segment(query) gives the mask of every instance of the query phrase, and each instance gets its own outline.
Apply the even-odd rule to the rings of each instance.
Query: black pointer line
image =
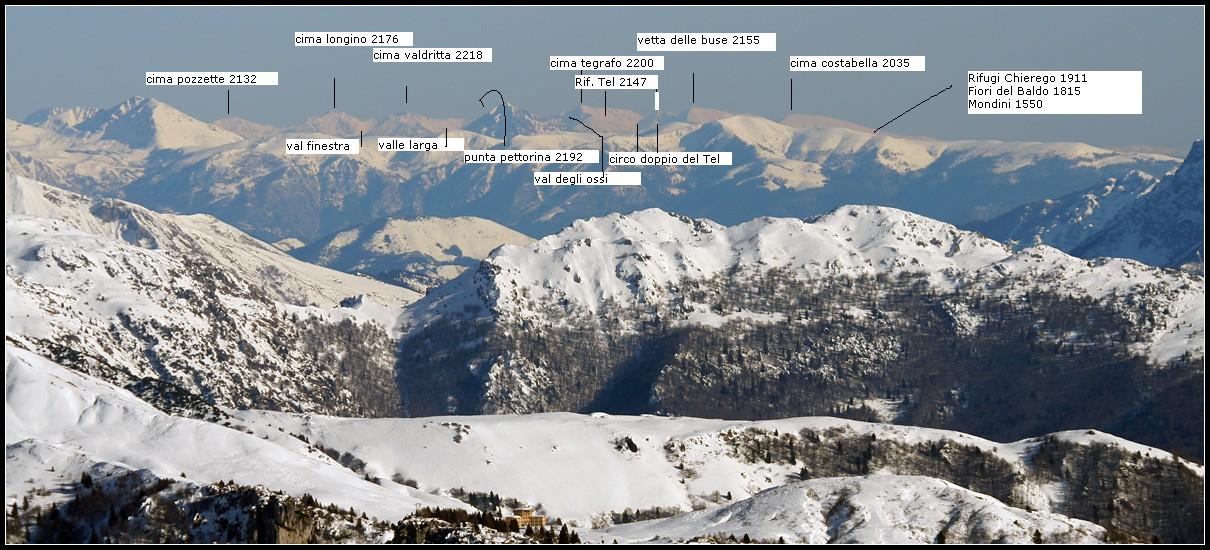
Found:
[[[504,129],[503,147],[507,148],[507,110],[504,98],[503,99],[502,93],[495,89],[493,89],[486,92],[479,99],[481,106],[484,107],[483,98],[494,91],[501,98],[502,107]]]
[[[579,123],[583,126],[591,131],[601,139],[600,159],[601,167],[601,171],[604,176],[604,137],[579,119],[574,117],[569,117],[570,119],[575,121]]]
[[[952,84],[943,89],[923,100],[911,108],[874,130],[873,133],[877,133],[877,131],[888,125],[909,112],[942,93],[952,88]]]

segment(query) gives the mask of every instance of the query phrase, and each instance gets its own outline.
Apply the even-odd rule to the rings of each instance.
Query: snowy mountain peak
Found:
[[[547,119],[520,108],[510,103],[507,107],[507,129],[509,136],[554,134],[561,132],[566,128],[565,119]],[[483,99],[488,111],[467,123],[463,129],[473,132],[501,139],[504,126],[504,116],[494,95]]]
[[[80,132],[99,134],[103,139],[117,141],[136,149],[203,149],[240,141],[244,138],[216,126],[198,120],[158,100],[136,96],[108,109],[102,110],[75,126]]]
[[[363,274],[407,288],[422,291],[452,279],[487,256],[495,248],[504,244],[528,244],[532,238],[485,219],[465,216],[449,218],[391,218],[376,220],[331,234],[312,243],[290,250],[291,255],[302,260],[347,272]]]
[[[1199,139],[1194,141],[1184,161],[1177,171],[1177,177],[1184,179],[1192,179],[1196,182],[1196,177],[1200,176],[1204,177],[1204,140]]]

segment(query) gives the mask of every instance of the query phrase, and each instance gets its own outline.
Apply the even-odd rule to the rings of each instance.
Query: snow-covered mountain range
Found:
[[[367,121],[336,111],[284,129],[234,117],[203,123],[155,99],[133,98],[111,108],[54,108],[6,122],[5,439],[7,542],[528,542],[553,540],[556,530],[525,533],[502,518],[530,506],[587,542],[1204,542],[1205,302],[1203,259],[1204,151],[1198,140],[1184,163],[1163,154],[1107,150],[1081,144],[938,140],[889,135],[825,117],[796,115],[779,121],[706,109],[657,116],[584,107],[570,113],[609,135],[608,150],[633,150],[636,124],[642,150],[671,150],[728,150],[736,155],[733,167],[652,167],[638,188],[535,188],[530,171],[580,167],[464,164],[457,153],[381,153],[371,145],[378,136],[463,136],[469,148],[498,148],[503,113],[490,105],[470,121],[399,114]],[[566,117],[540,117],[509,105],[509,149],[597,148],[597,138]],[[356,158],[285,155],[284,137],[363,135],[368,145]],[[1001,241],[949,224],[1006,213],[977,228]]]
[[[1194,386],[1204,369],[1204,278],[1121,260],[1081,260],[1044,245],[1018,250],[937,221],[892,208],[850,205],[813,220],[764,218],[732,227],[653,210],[586,220],[531,244],[501,246],[482,262],[422,297],[413,291],[303,263],[210,217],[157,214],[115,199],[90,199],[13,176],[6,187],[6,339],[130,389],[170,410],[209,416],[214,405],[371,416],[560,411],[658,412],[738,418],[768,418],[820,414],[952,428],[1002,440],[1062,429],[1090,426],[1198,456],[1202,435],[1185,415],[1201,409]],[[384,253],[452,251],[446,243],[478,241],[476,226],[431,220],[411,239],[407,225],[338,241],[361,249],[380,245]],[[1132,384],[1107,384],[1124,376]]]
[[[817,414],[840,414],[959,429],[988,437],[1008,439],[1069,427],[1095,427],[1192,452],[1201,447],[1201,431],[1179,417],[1201,408],[1199,395],[1185,390],[1204,375],[1204,278],[1118,259],[1083,260],[1044,245],[1017,251],[975,233],[894,208],[847,205],[813,220],[765,218],[730,227],[652,209],[585,220],[527,246],[502,246],[476,269],[433,291],[405,310],[399,326],[404,335],[401,370],[421,391],[400,386],[408,414],[609,410],[757,418]],[[1130,384],[1108,384],[1108,374],[1135,380]]]
[[[468,139],[468,148],[499,147],[503,121],[497,106],[469,122],[407,114],[366,121],[336,111],[276,132],[249,121],[225,120],[216,125],[196,121],[156,100],[135,98],[111,109],[60,109],[36,113],[21,123],[6,120],[6,133],[22,135],[6,142],[6,169],[12,173],[59,182],[80,190],[114,193],[159,210],[209,213],[263,240],[298,238],[305,242],[381,217],[476,216],[495,221],[527,234],[545,234],[581,218],[656,206],[732,224],[763,215],[807,216],[854,202],[887,204],[956,223],[995,216],[1021,204],[1077,190],[1137,171],[1159,176],[1176,167],[1179,159],[1157,154],[1115,151],[1074,143],[948,141],[877,134],[847,122],[801,115],[778,122],[758,117],[699,109],[684,113],[639,118],[637,113],[584,107],[568,114],[585,118],[607,135],[607,151],[635,151],[634,123],[643,130],[638,146],[643,152],[656,150],[655,123],[659,122],[658,150],[715,150],[735,153],[731,167],[652,167],[644,168],[641,188],[534,188],[530,172],[541,169],[574,170],[576,166],[463,164],[458,153],[379,153],[369,146],[357,157],[284,156],[282,138],[315,135],[346,137],[423,137],[449,134]],[[566,117],[544,118],[509,105],[509,148],[598,148],[597,138]],[[63,150],[101,152],[105,161],[66,154]]]
[[[1204,270],[1204,142],[1200,140],[1194,143],[1185,160],[1177,170],[1160,178],[1141,172],[1133,172],[1122,178],[1112,178],[1099,185],[1060,197],[1026,204],[996,218],[970,226],[995,239],[1027,246],[1044,243],[1083,257],[1128,257],[1150,264],[1171,267],[1189,266],[1196,270]]]

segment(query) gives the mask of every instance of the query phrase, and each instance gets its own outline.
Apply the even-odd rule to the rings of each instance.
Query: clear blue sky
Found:
[[[225,115],[225,88],[149,88],[142,83],[145,71],[240,70],[279,71],[281,86],[233,89],[232,115],[285,125],[329,111],[331,77],[339,78],[339,109],[366,118],[408,111],[434,116],[476,117],[482,111],[476,99],[489,88],[501,89],[513,106],[553,115],[579,106],[579,93],[572,90],[568,73],[547,70],[549,55],[635,54],[635,32],[778,32],[777,53],[666,53],[666,70],[661,74],[662,110],[673,111],[688,107],[690,73],[697,73],[697,105],[781,119],[788,113],[788,55],[926,55],[928,71],[913,73],[795,73],[795,112],[827,115],[875,127],[948,84],[956,86],[887,129],[897,133],[948,138],[1081,141],[1106,146],[1146,145],[1184,150],[1205,132],[1205,11],[1203,7],[1067,8],[996,8],[568,7],[392,7],[225,7],[175,8],[5,7],[5,113],[19,120],[37,108],[59,105],[110,106],[134,94],[155,97],[207,121]],[[1144,114],[1115,116],[977,116],[965,114],[964,74],[971,69],[1136,70],[1144,71]],[[371,64],[369,48],[293,48],[293,32],[300,31],[413,31],[416,46],[492,47],[496,61],[491,64]],[[651,112],[650,93],[610,93],[610,106]],[[586,92],[586,103],[599,105],[601,92]],[[409,85],[409,104],[402,102],[403,85]]]

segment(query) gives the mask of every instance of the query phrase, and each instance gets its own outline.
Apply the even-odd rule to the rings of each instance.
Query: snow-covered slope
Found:
[[[143,173],[150,151],[133,149],[123,143],[88,138],[68,129],[53,130],[5,119],[5,176],[18,175],[42,181],[54,181],[71,190],[92,192],[118,189],[137,179]]]
[[[1095,519],[1107,525],[1126,526],[1132,519],[1091,516],[1090,506],[1104,498],[1128,499],[1140,507],[1153,498],[1128,487],[1172,487],[1178,509],[1204,487],[1204,470],[1194,463],[1174,460],[1168,453],[1097,432],[1069,432],[1004,444],[950,431],[859,422],[823,417],[751,422],[644,416],[580,415],[564,413],[467,417],[463,416],[371,420],[247,411],[237,416],[258,435],[280,429],[357,459],[371,477],[412,479],[422,491],[461,489],[513,497],[581,527],[610,525],[610,514],[659,508],[685,510],[737,503],[690,517],[695,526],[705,513],[721,519],[748,497],[804,478],[854,476],[834,483],[862,488],[910,492],[912,486],[925,498],[938,498],[968,514],[985,507],[1009,513],[1004,503],[934,480],[893,477],[897,475],[927,475],[991,494],[1012,506]],[[1083,470],[1120,463],[1120,477],[1087,480]],[[1112,496],[1088,494],[1086,484],[1110,484]],[[766,509],[784,504],[756,497]],[[1062,520],[1043,513],[1049,524],[1057,526]],[[796,518],[794,506],[783,511]]]
[[[1012,543],[1104,543],[1105,529],[1092,523],[1045,512],[1032,512],[1008,506],[994,499],[938,479],[918,476],[881,475],[862,478],[827,478],[795,483],[767,490],[745,500],[713,509],[688,513],[677,517],[619,525],[593,537],[603,543],[615,540],[625,543],[736,539],[809,544],[849,544]]]
[[[228,426],[164,414],[127,391],[66,368],[30,352],[5,345],[5,501],[14,502],[39,490],[47,490],[50,500],[60,496],[87,471],[148,470],[160,478],[181,479],[204,484],[227,480],[246,485],[260,485],[299,497],[309,493],[322,502],[351,507],[390,522],[404,517],[420,506],[465,507],[460,501],[428,494],[385,480],[373,484],[302,441],[281,433],[248,434],[237,425]]]
[[[1023,205],[994,219],[971,224],[969,228],[977,230],[997,240],[1014,243],[1023,246],[1046,244],[1069,252],[1088,238],[1090,234],[1102,228],[1130,203],[1151,192],[1161,180],[1151,175],[1141,172],[1133,172],[1122,178],[1112,178],[1100,185],[1053,199],[1047,199]]]
[[[1125,208],[1099,231],[1073,249],[1073,253],[1085,257],[1114,255],[1135,258],[1151,264],[1177,267],[1192,263],[1197,271],[1204,272],[1205,232],[1205,186],[1204,141],[1200,140],[1194,143],[1185,161],[1175,173],[1165,178],[1153,192],[1141,197]]]
[[[392,368],[394,348],[389,334],[399,307],[417,295],[410,290],[300,262],[207,216],[177,216],[153,213],[135,205],[109,199],[95,201],[20,178],[9,178],[6,187],[5,252],[5,334],[8,342],[34,350],[128,388],[167,409],[210,417],[209,406],[238,406],[369,415],[397,414],[399,405]]]
[[[52,107],[38,110],[26,117],[22,122],[29,125],[56,131],[71,131],[75,126],[96,115],[101,110],[94,107]]]
[[[845,206],[814,219],[762,218],[731,227],[653,209],[584,220],[527,246],[502,246],[477,268],[432,291],[406,309],[399,326],[405,335],[398,368],[411,383],[400,387],[410,415],[562,411],[650,412],[755,419],[827,414],[957,429],[986,437],[1009,439],[1079,426],[1097,428],[1185,452],[1200,453],[1202,434],[1194,421],[1205,407],[1194,388],[1202,376],[1205,353],[1204,278],[1120,259],[1083,260],[1043,245],[1017,251],[981,235],[901,210],[874,206]],[[1136,381],[1129,384],[1108,384],[1122,376]]]
[[[1007,280],[1097,300],[1154,289],[1162,294],[1154,298],[1168,313],[1156,322],[1150,343],[1168,341],[1177,332],[1185,341],[1184,348],[1204,355],[1204,333],[1185,331],[1204,315],[1204,280],[1122,260],[1086,261],[1042,245],[1015,252],[1003,244],[945,223],[897,209],[872,206],[844,206],[815,219],[763,218],[727,228],[708,220],[692,219],[655,209],[577,221],[564,231],[525,246],[505,246],[491,255],[482,271],[490,276],[460,281],[419,302],[404,318],[414,326],[425,326],[425,317],[453,300],[476,300],[485,290],[488,295],[485,311],[514,318],[560,323],[558,319],[540,319],[538,304],[557,303],[570,312],[600,313],[608,304],[625,306],[676,302],[685,315],[706,307],[677,296],[676,287],[688,280],[708,280],[730,272],[785,270],[804,280],[917,273],[940,289],[995,287]],[[1154,360],[1162,362],[1170,358],[1163,349],[1148,348]]]
[[[1055,199],[1048,199],[1024,205],[992,220],[974,223],[970,227],[1001,241],[1015,241],[1024,245],[1044,243],[1083,257],[1107,256],[1132,258],[1147,263],[1168,267],[1181,267],[1192,263],[1195,271],[1202,269],[1204,251],[1204,143],[1200,141],[1194,143],[1185,160],[1179,168],[1161,179],[1141,172],[1133,172],[1122,178],[1112,178],[1099,185]]]
[[[6,176],[5,207],[6,220],[18,216],[58,221],[65,226],[88,234],[116,239],[137,247],[204,260],[241,279],[255,283],[275,299],[292,304],[332,307],[351,296],[367,295],[384,304],[400,306],[415,300],[420,294],[370,280],[322,268],[295,259],[270,245],[252,238],[207,214],[185,216],[155,213],[140,206],[114,199],[93,199],[18,176]]]
[[[244,138],[236,134],[197,120],[166,104],[151,98],[133,97],[111,108],[102,110],[73,126],[74,130],[87,134],[98,135],[100,139],[120,142],[137,149],[203,149],[240,141]]]
[[[468,268],[476,265],[498,246],[506,244],[527,244],[533,239],[489,220],[474,217],[426,218],[413,219],[393,218],[378,220],[341,231],[303,247],[293,249],[289,252],[295,258],[345,272],[364,274],[420,292],[454,278]]]
[[[244,410],[220,424],[167,415],[123,390],[21,349],[5,345],[5,497],[11,503],[30,495],[36,507],[68,498],[85,471],[98,478],[131,471],[200,485],[228,481],[315,499],[386,520],[399,520],[420,506],[468,509],[447,495],[459,490],[489,492],[541,507],[542,513],[568,521],[581,532],[591,526],[608,529],[591,537],[628,542],[657,536],[670,539],[725,533],[755,537],[861,540],[986,541],[1004,536],[1010,541],[1099,539],[1102,528],[1055,514],[1092,518],[1130,540],[1190,541],[1204,520],[1194,505],[1204,490],[1204,468],[1161,451],[1095,432],[1069,432],[1004,444],[947,431],[819,418],[745,422],[683,418],[559,414],[399,419],[357,419]],[[708,508],[661,522],[611,526],[611,513],[638,513],[656,506],[672,509]],[[817,529],[814,510],[822,514],[841,530]]]
[[[240,136],[245,139],[258,140],[280,132],[281,130],[273,126],[238,117],[232,117],[228,116],[214,121],[214,125],[219,128]]]

